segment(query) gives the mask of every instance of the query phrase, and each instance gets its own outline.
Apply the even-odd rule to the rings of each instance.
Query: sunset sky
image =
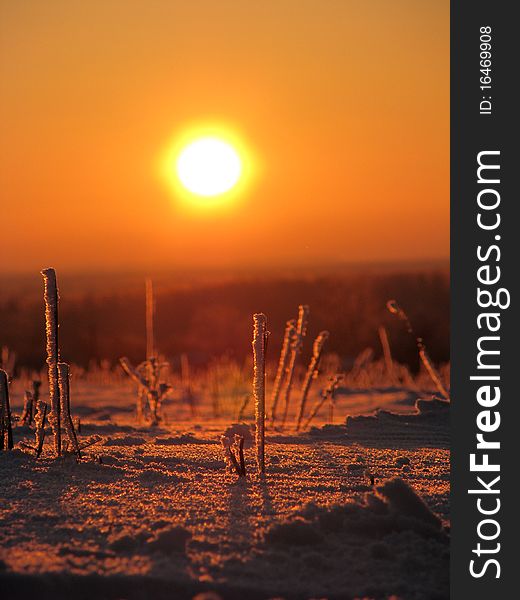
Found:
[[[164,268],[338,264],[348,262],[447,258],[449,250],[449,1],[267,0],[147,0],[0,0],[0,201],[2,216],[2,272],[27,271],[51,265],[66,271]],[[235,137],[253,167],[250,181],[226,202],[201,206],[181,197],[164,172],[164,160],[187,131],[210,123]]]

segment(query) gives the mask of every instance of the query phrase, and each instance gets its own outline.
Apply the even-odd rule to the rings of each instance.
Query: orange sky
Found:
[[[268,0],[261,2],[238,0],[98,0],[0,1],[0,198],[2,218],[2,271],[25,271],[51,265],[62,270],[212,266],[314,265],[357,261],[445,258],[449,251],[449,1]],[[240,197],[219,210],[193,211],[177,198],[156,167],[171,141],[187,127],[210,121],[232,129],[250,150],[259,167],[256,179]]]

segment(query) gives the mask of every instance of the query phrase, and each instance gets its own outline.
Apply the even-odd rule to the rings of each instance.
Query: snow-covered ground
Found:
[[[205,398],[194,417],[178,398],[165,405],[165,421],[156,428],[134,422],[134,389],[125,382],[109,384],[78,382],[72,389],[73,414],[81,419],[81,441],[99,435],[99,441],[86,449],[80,463],[72,456],[53,458],[50,430],[41,458],[37,459],[19,443],[33,441],[33,431],[14,423],[15,451],[0,453],[0,598],[182,599],[213,591],[223,599],[312,598],[345,599],[358,598],[448,599],[449,537],[449,446],[446,408],[428,405],[418,414],[414,406],[418,393],[394,388],[360,389],[339,394],[334,412],[334,425],[326,425],[327,410],[314,422],[315,428],[297,435],[292,424],[281,431],[267,427],[265,478],[257,474],[253,449],[246,444],[247,479],[226,470],[219,437],[236,418],[231,412],[211,415],[211,398]],[[426,502],[427,508],[405,488],[383,488],[384,481],[400,478]],[[12,392],[14,414],[20,414],[23,388],[15,381]],[[373,415],[376,409],[384,409],[370,419],[352,418],[345,424],[347,416]],[[243,421],[252,424],[252,415],[245,410]]]

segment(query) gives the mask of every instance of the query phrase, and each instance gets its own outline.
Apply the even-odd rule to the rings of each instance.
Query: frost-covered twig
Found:
[[[283,382],[287,373],[287,369],[290,355],[291,342],[293,339],[296,332],[296,321],[293,319],[287,321],[279,361],[272,392],[271,401],[271,423],[274,425],[276,418],[276,413],[280,394]]]
[[[47,411],[47,404],[44,400],[40,400],[36,403],[35,426],[35,449],[36,457],[40,456],[43,449],[44,440],[45,436],[45,423]]]
[[[50,409],[49,420],[54,436],[54,446],[56,454],[60,457],[61,451],[60,404],[58,384],[58,372],[57,365],[59,361],[58,328],[58,303],[59,297],[55,270],[52,268],[48,268],[41,271],[44,281],[45,318],[46,320],[46,344],[49,384]]]
[[[60,395],[61,412],[62,420],[69,442],[78,458],[81,458],[81,454],[71,415],[70,410],[70,376],[69,365],[66,363],[58,363],[58,379]]]
[[[333,400],[336,389],[341,381],[344,377],[343,373],[332,376],[329,380],[329,384],[322,391],[320,399],[317,401],[305,423],[304,428],[308,428],[311,422],[317,414],[323,405],[327,400]]]
[[[299,431],[304,414],[307,397],[312,383],[318,371],[319,365],[323,351],[324,346],[329,336],[329,331],[322,331],[316,338],[313,345],[313,353],[302,385],[300,406],[297,421],[296,430]]]
[[[5,370],[0,369],[0,450],[8,450],[13,449],[14,446],[13,442],[9,394],[9,387],[8,376]]]
[[[237,434],[235,436],[235,444],[236,450],[238,454],[238,459],[240,467],[241,475],[242,476],[246,477],[246,470],[244,454],[244,437]]]
[[[393,385],[396,381],[394,366],[391,351],[390,344],[386,328],[383,326],[379,326],[378,332],[381,343],[387,374],[390,381]]]
[[[396,300],[389,300],[387,303],[387,307],[390,312],[398,317],[404,323],[408,333],[415,339],[420,358],[424,365],[433,382],[442,396],[447,400],[451,400],[449,394],[441,378],[441,377],[430,358],[422,338],[415,333],[410,320],[407,314],[399,305]]]
[[[265,473],[265,347],[268,334],[266,327],[266,316],[262,313],[257,313],[253,315],[253,339],[252,343],[253,349],[254,368],[253,381],[253,393],[255,408],[255,417],[256,429],[255,434],[256,454],[258,469],[261,474]]]
[[[287,419],[295,368],[297,356],[301,351],[303,343],[303,340],[306,334],[309,315],[309,307],[306,305],[299,305],[299,314],[295,332],[291,341],[291,352],[287,372],[286,382],[284,392],[284,412],[282,422],[282,428],[285,424]]]

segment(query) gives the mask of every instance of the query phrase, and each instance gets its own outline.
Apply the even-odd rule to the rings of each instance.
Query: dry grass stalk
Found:
[[[298,354],[301,352],[304,337],[306,333],[309,315],[309,307],[306,305],[299,305],[299,314],[295,332],[291,342],[291,352],[287,372],[286,382],[284,392],[284,412],[282,422],[282,427],[284,427],[287,419],[294,376],[296,362]]]
[[[0,368],[0,450],[9,450],[14,448],[13,440],[9,396],[9,382],[7,372]]]
[[[379,326],[378,332],[383,352],[386,370],[390,381],[394,384],[396,382],[396,378],[389,340],[386,328],[383,326]]]
[[[69,442],[72,447],[74,452],[78,458],[81,458],[81,454],[79,446],[70,411],[70,374],[69,365],[66,363],[58,363],[58,379],[60,395],[61,411],[62,420]]]
[[[48,268],[41,271],[44,281],[44,293],[46,328],[46,344],[49,384],[50,408],[49,420],[54,436],[54,447],[57,455],[61,456],[61,434],[60,411],[60,402],[58,384],[58,367],[59,357],[58,334],[58,303],[59,297],[55,270],[52,268]]]
[[[296,320],[292,319],[287,321],[277,370],[272,392],[271,401],[271,421],[274,426],[276,418],[276,413],[280,394],[283,382],[287,374],[287,370],[290,354],[291,344],[296,332]]]
[[[244,437],[237,434],[235,434],[235,447],[238,454],[239,465],[240,465],[241,476],[246,477],[246,470],[244,454]]]
[[[36,458],[40,456],[43,449],[44,440],[45,436],[45,424],[47,412],[47,403],[43,400],[39,400],[36,404],[35,425],[35,445],[34,449],[36,454]]]
[[[265,473],[265,349],[268,333],[266,327],[266,316],[262,313],[257,313],[253,315],[253,339],[252,343],[253,349],[254,368],[253,381],[253,393],[255,408],[255,417],[256,429],[255,434],[256,454],[258,469],[261,474]]]
[[[155,303],[153,289],[153,284],[151,279],[147,278],[145,282],[146,308],[146,357],[149,361],[155,355],[154,326]]]
[[[311,412],[304,425],[304,429],[308,428],[311,422],[317,414],[323,405],[327,400],[333,402],[335,393],[338,386],[344,377],[344,374],[340,373],[335,375],[330,378],[327,387],[322,390],[321,397],[316,403]]]
[[[412,326],[410,319],[406,313],[398,304],[396,300],[389,300],[387,303],[387,307],[389,311],[403,321],[408,332],[415,340],[421,360],[429,375],[439,392],[446,400],[450,400],[449,393],[446,388],[439,373],[430,358],[425,345],[421,337],[417,336]]]
[[[329,331],[322,331],[316,338],[313,345],[313,352],[303,383],[301,393],[301,399],[297,421],[296,430],[299,431],[304,414],[307,399],[311,386],[312,382],[316,377],[323,352],[324,346],[329,336]]]

